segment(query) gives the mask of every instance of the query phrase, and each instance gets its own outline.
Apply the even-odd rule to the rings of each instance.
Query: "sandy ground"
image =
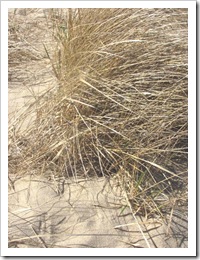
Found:
[[[11,9],[9,13],[9,83],[8,94],[9,102],[8,106],[9,120],[9,126],[13,125],[27,109],[40,95],[48,90],[55,90],[58,85],[55,77],[53,73],[51,64],[45,52],[44,44],[53,57],[53,49],[56,45],[52,36],[52,30],[47,23],[45,10],[39,9],[23,11],[25,9],[19,9],[16,11]],[[31,109],[23,123],[22,130],[26,129],[30,123],[34,120],[35,116],[34,109]]]
[[[123,191],[114,180],[109,180],[102,178],[87,180],[81,180],[77,182],[66,180],[63,195],[58,195],[54,184],[44,179],[28,176],[15,182],[15,190],[10,191],[9,198],[9,247],[16,247],[65,248],[85,248],[144,248],[142,247],[160,248],[187,247],[186,234],[187,230],[185,222],[178,217],[178,221],[174,223],[170,223],[170,229],[168,224],[163,222],[159,219],[152,219],[146,220],[140,217],[135,218],[127,204]]]
[[[114,247],[187,247],[187,223],[179,217],[176,223],[172,223],[170,216],[168,224],[158,219],[147,220],[140,218],[135,218],[127,204],[125,196],[123,192],[117,184],[104,178],[89,180],[83,180],[77,183],[66,179],[62,196],[58,195],[55,184],[44,179],[29,176],[15,181],[9,192],[9,247],[101,247],[99,248]],[[28,127],[33,123],[36,115],[34,106],[30,106],[39,96],[44,91],[51,89],[55,90],[58,86],[52,70],[50,62],[45,53],[42,42],[47,46],[49,50],[53,50],[54,44],[51,33],[51,29],[46,22],[46,14],[44,10],[37,9],[33,10],[10,10],[9,17],[10,21],[9,50],[10,55],[9,62],[9,126],[21,127],[21,131],[27,131]],[[19,125],[20,119],[29,106],[31,113],[24,117],[23,124]]]

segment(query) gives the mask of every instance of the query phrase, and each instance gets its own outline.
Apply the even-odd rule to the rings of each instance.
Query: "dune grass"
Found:
[[[124,189],[135,213],[150,216],[155,213],[160,214],[177,206],[187,206],[188,131],[187,127],[188,117],[187,113],[188,105],[188,55],[187,50],[188,46],[187,9],[147,9],[49,9],[47,20],[52,26],[54,39],[57,44],[53,56],[49,52],[48,47],[43,43],[44,49],[59,83],[59,89],[52,95],[47,93],[35,101],[37,117],[30,130],[22,135],[18,134],[15,144],[20,150],[20,155],[9,157],[9,168],[12,173],[17,172],[20,176],[30,172],[42,175],[51,170],[58,176],[73,177],[75,180],[80,177],[89,178],[96,176],[113,176]],[[9,138],[12,139],[12,131]]]

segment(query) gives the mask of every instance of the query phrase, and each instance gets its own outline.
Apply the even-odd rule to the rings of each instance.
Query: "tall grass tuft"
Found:
[[[35,171],[41,175],[50,170],[59,175],[76,178],[81,177],[88,178],[96,176],[114,176],[125,190],[135,212],[148,215],[156,213],[160,214],[168,208],[178,206],[187,205],[187,186],[188,132],[187,125],[188,117],[187,113],[188,103],[188,21],[187,9],[140,9],[50,9],[48,17],[52,24],[54,40],[58,43],[53,56],[48,55],[48,48],[44,48],[50,60],[59,83],[59,88],[55,94],[38,100],[37,105],[37,118],[30,131],[23,136],[24,143],[19,137],[17,145],[22,149],[17,161],[17,166],[23,176],[28,171]],[[11,158],[9,167],[15,172],[16,159]]]

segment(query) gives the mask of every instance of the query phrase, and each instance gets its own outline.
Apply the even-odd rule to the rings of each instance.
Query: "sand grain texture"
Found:
[[[93,248],[118,248],[141,247],[187,247],[187,222],[179,217],[175,224],[172,223],[169,230],[167,224],[158,219],[146,219],[137,217],[137,222],[134,218],[126,202],[125,197],[121,189],[114,180],[108,180],[104,178],[100,178],[91,180],[84,180],[77,182],[68,180],[65,186],[65,192],[61,197],[57,195],[54,185],[46,180],[28,176],[15,182],[15,192],[10,191],[9,198],[9,243],[10,247],[24,247],[71,248],[75,247],[80,248],[84,247]],[[140,228],[144,231],[143,236],[140,230]],[[165,234],[168,229],[168,235]]]

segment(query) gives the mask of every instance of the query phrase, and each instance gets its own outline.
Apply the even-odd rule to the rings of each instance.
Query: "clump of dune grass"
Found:
[[[187,44],[187,9],[142,9],[50,9],[48,17],[52,24],[54,38],[58,44],[53,55],[49,55],[48,48],[44,45],[45,52],[51,63],[59,84],[59,90],[53,95],[47,94],[36,102],[37,118],[29,131],[16,139],[15,144],[20,150],[16,157],[10,157],[9,164],[10,171],[17,171],[22,175],[28,171],[43,175],[50,169],[55,175],[75,178],[82,177],[88,178],[96,176],[114,176],[124,189],[135,213],[149,215],[157,213],[162,214],[167,208],[171,209],[178,206],[187,205],[187,169],[188,149],[187,110],[188,70],[187,61],[188,57]]]

